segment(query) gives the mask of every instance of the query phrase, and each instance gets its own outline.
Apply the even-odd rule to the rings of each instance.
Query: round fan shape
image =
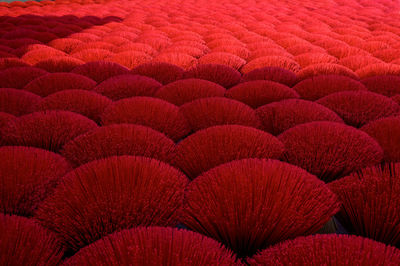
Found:
[[[0,214],[0,250],[2,251],[0,254],[0,265],[59,265],[62,259],[63,251],[54,235],[50,232],[40,226],[31,219],[17,216],[12,216]]]
[[[141,227],[128,230],[124,230],[106,237],[82,249],[71,258],[66,261],[65,265],[71,266],[76,265],[94,265],[104,263],[111,266],[117,266],[125,263],[135,265],[143,265],[156,266],[166,264],[187,266],[216,265],[238,265],[235,261],[235,257],[232,252],[221,246],[221,244],[214,240],[190,231],[171,228],[151,226],[146,228]]]
[[[34,111],[35,107],[40,101],[41,97],[29,92],[17,89],[5,88],[0,88],[0,112],[3,112],[18,116],[30,113]]]
[[[257,115],[259,116],[264,128],[264,130],[274,135],[278,135],[288,129],[300,124],[317,121],[329,121],[343,123],[343,121],[336,113],[320,104],[314,102],[297,99],[289,99],[268,104],[261,107],[256,110]]]
[[[28,147],[18,147],[6,146],[0,148],[0,177],[1,181],[0,192],[0,209],[2,213],[15,214],[22,216],[32,216],[38,205],[38,204],[50,194],[62,176],[70,170],[70,166],[64,158],[57,154],[36,148]]]
[[[177,224],[178,213],[182,205],[184,190],[188,182],[187,178],[177,170],[169,165],[153,159],[141,157],[127,156],[118,156],[91,162],[76,169],[65,176],[62,183],[56,188],[53,194],[40,205],[35,217],[44,226],[56,232],[66,248],[75,251],[113,232],[141,225],[146,226],[154,225],[165,226],[173,226]]]
[[[394,266],[400,264],[400,250],[369,239],[355,236],[329,234],[331,235],[315,235],[304,237],[299,237],[293,240],[289,240],[264,250],[247,261],[251,266],[260,265],[291,265],[295,266],[308,265],[312,266],[323,265],[358,265],[362,266],[375,265],[389,265]]]
[[[1,140],[3,145],[26,146],[36,147],[52,151],[57,152],[62,148],[65,143],[82,134],[97,128],[97,126],[95,122],[81,115],[67,111],[46,111],[42,112],[37,112],[22,116],[7,124],[2,130],[3,136]]]
[[[321,121],[323,122],[312,122],[295,126],[279,135],[278,139],[284,143],[286,149],[282,158],[290,163],[301,167],[311,173],[316,175],[321,179],[327,182],[331,181],[368,166],[374,165],[380,163],[383,158],[383,150],[376,141],[364,132],[348,126],[338,123]]]
[[[400,243],[400,178],[400,164],[396,163],[368,168],[362,170],[358,172],[330,183],[329,186],[338,196],[342,203],[342,207],[338,217],[341,222],[349,231],[358,235],[367,237],[394,246]]]
[[[185,79],[192,78],[207,80],[218,84],[226,88],[229,88],[239,83],[241,79],[241,74],[235,69],[225,65],[211,64],[201,64],[185,72],[183,76]]]
[[[178,107],[170,103],[160,99],[149,97],[134,97],[126,99],[120,100],[111,104],[104,112],[102,115],[102,124],[106,125],[115,124],[121,124],[125,123],[136,124],[147,126],[165,134],[170,138],[176,141],[180,140],[190,132],[190,128],[184,116],[179,111]]]
[[[189,136],[177,145],[176,165],[181,169],[192,179],[196,178],[199,174],[219,165],[225,163],[235,160],[247,158],[271,158],[275,159],[280,157],[284,149],[283,144],[275,137],[270,134],[254,128],[237,125],[224,125],[222,126],[216,126],[201,130]]]
[[[400,112],[400,106],[394,101],[388,97],[375,93],[367,91],[345,91],[328,95],[318,100],[317,103],[323,105],[337,113],[344,120],[346,124],[356,127],[360,127],[371,121],[381,118],[399,114]]]
[[[163,134],[150,128],[141,125],[123,124],[100,127],[74,139],[65,145],[62,152],[63,156],[76,166],[77,166],[99,159],[119,155],[131,155],[149,157],[171,163],[175,155],[175,146],[174,142]]]
[[[223,243],[234,251],[241,257],[251,256],[259,250],[280,241],[302,235],[316,233],[339,209],[339,203],[334,193],[330,191],[326,185],[316,177],[295,166],[275,160],[257,159],[244,159],[221,165],[204,173],[189,184],[185,196],[185,203],[182,221],[184,225],[195,231],[215,239]]]

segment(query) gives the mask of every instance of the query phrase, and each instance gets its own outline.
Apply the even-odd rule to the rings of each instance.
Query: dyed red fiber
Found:
[[[389,162],[400,162],[400,119],[399,115],[394,117],[389,117],[376,120],[369,123],[362,127],[361,129],[376,140],[382,148],[384,152],[384,161]]]
[[[169,163],[173,161],[175,154],[175,146],[174,142],[163,134],[145,126],[126,124],[119,125],[103,126],[76,138],[65,145],[61,154],[76,166],[77,166],[99,159],[119,155],[131,155],[148,157],[157,159]]]
[[[62,182],[55,190],[53,194],[40,205],[35,217],[43,226],[55,232],[59,237],[66,248],[75,251],[111,233],[141,225],[146,226],[154,225],[165,226],[173,226],[177,224],[178,215],[183,202],[183,194],[188,180],[182,173],[165,163],[149,158],[129,156],[119,156],[95,161],[79,167],[65,176]]]
[[[319,75],[321,76],[316,76],[303,80],[295,85],[292,89],[296,90],[302,99],[314,101],[319,99],[330,94],[343,91],[356,91],[367,90],[367,88],[360,82],[345,76],[335,75]]]
[[[356,71],[357,75],[362,79],[364,79],[375,76],[384,76],[388,75],[390,76],[394,75],[396,76],[400,75],[400,65],[383,63],[379,63],[375,64],[371,64],[364,67]]]
[[[78,66],[72,70],[72,73],[83,75],[88,77],[99,83],[111,77],[119,75],[128,74],[130,70],[116,63],[104,61],[98,61],[96,62],[90,62],[83,65]]]
[[[64,90],[50,95],[41,100],[37,105],[35,109],[38,111],[53,110],[60,110],[69,111],[73,112],[78,113],[87,117],[99,124],[101,121],[100,116],[104,111],[108,105],[109,105],[113,102],[110,99],[95,92],[84,90]]]
[[[328,63],[317,63],[319,64],[314,64],[309,66],[302,69],[297,73],[297,77],[299,81],[305,80],[305,79],[320,75],[338,75],[345,76],[351,78],[355,80],[359,80],[359,76],[354,72],[350,69],[344,66],[338,64]]]
[[[384,76],[377,76],[371,77],[361,80],[361,81],[367,88],[370,91],[384,95],[390,97],[400,94],[400,76],[386,75]]]
[[[340,59],[339,63],[344,66],[349,68],[354,71],[356,71],[367,65],[373,64],[382,63],[382,61],[375,57],[362,55],[351,55],[353,56],[348,56],[341,59]]]
[[[184,79],[173,82],[161,87],[155,94],[155,97],[165,100],[175,105],[180,106],[191,101],[203,98],[212,97],[223,97],[225,93],[226,89],[220,85],[206,80],[196,79]]]
[[[63,251],[60,246],[54,235],[37,224],[32,219],[28,219],[23,217],[0,214],[0,234],[1,238],[0,245],[0,265],[56,265],[60,264],[63,255]]]
[[[48,48],[42,48],[31,50],[24,54],[21,58],[21,59],[29,64],[33,65],[37,63],[42,60],[48,59],[53,57],[66,56],[67,54],[56,49],[47,47]]]
[[[152,78],[165,85],[166,84],[173,82],[182,78],[184,71],[181,67],[172,64],[161,62],[150,62],[138,66],[132,69],[132,73]]]
[[[224,125],[222,126],[216,126],[198,131],[185,139],[177,145],[176,156],[176,165],[186,173],[189,178],[193,179],[202,173],[221,164],[240,159],[249,158],[279,158],[285,148],[279,140],[270,134],[254,128],[236,125]]]
[[[126,67],[126,68],[131,69],[144,63],[148,62],[152,60],[152,57],[146,53],[138,51],[126,51],[118,53],[111,55],[105,60],[109,61],[114,62]]]
[[[10,122],[14,120],[16,117],[10,114],[2,112],[0,112],[0,131],[1,133],[1,129],[5,126]]]
[[[194,57],[184,53],[180,52],[163,52],[154,57],[154,62],[160,62],[172,64],[186,70],[197,65],[197,59]]]
[[[174,265],[191,265],[195,266],[208,265],[238,265],[235,261],[235,257],[232,252],[221,246],[221,244],[214,240],[197,233],[186,230],[181,230],[172,228],[158,227],[141,227],[127,230],[110,235],[82,249],[71,258],[66,261],[65,265],[71,266],[76,265],[94,265],[103,263],[114,266],[123,264],[128,262],[133,265],[142,265],[157,266],[166,263]]]
[[[72,73],[51,73],[39,77],[33,80],[24,87],[24,91],[25,90],[44,97],[57,92],[65,90],[91,90],[96,84],[96,82],[89,78],[85,76]]]
[[[115,54],[110,51],[105,49],[96,48],[98,49],[84,49],[76,52],[72,52],[71,55],[73,57],[85,62],[89,62],[100,61],[104,60],[106,58],[110,57],[114,55]]]
[[[0,88],[0,112],[5,112],[17,116],[19,116],[33,112],[35,107],[40,101],[41,97],[29,92],[21,90],[16,89],[4,88]]]
[[[62,177],[70,170],[70,166],[64,158],[57,154],[36,148],[28,147],[16,147],[8,146],[0,148],[0,177],[1,181],[0,192],[0,209],[2,213],[15,214],[22,216],[32,216],[39,203],[49,195]]]
[[[124,123],[141,125],[149,127],[163,133],[174,141],[178,141],[187,135],[190,131],[189,125],[182,113],[180,113],[178,107],[170,103],[160,99],[149,97],[131,97],[133,98],[123,99],[113,103],[105,110],[101,117],[102,123],[104,125],[117,124],[124,124]]]
[[[278,138],[285,146],[285,151],[282,158],[292,164],[299,166],[311,173],[316,175],[321,179],[328,182],[344,176],[354,171],[380,163],[383,158],[383,150],[376,141],[364,132],[343,124],[332,122],[312,122],[304,124],[298,125],[282,133]]]
[[[184,225],[195,231],[218,240],[237,253],[240,257],[251,256],[259,250],[277,242],[293,237],[315,233],[339,210],[339,203],[336,197],[321,180],[300,168],[276,160],[254,159],[244,159],[221,165],[204,173],[189,184],[185,196],[185,203],[182,221]]]
[[[199,60],[199,64],[219,64],[228,66],[238,70],[244,65],[247,64],[245,60],[236,55],[224,52],[212,52],[202,56]]]
[[[47,74],[47,72],[41,69],[33,67],[11,67],[0,71],[0,87],[5,88],[10,88],[21,89],[27,84],[31,81],[37,78],[46,74]]]
[[[84,44],[85,43],[81,41],[73,38],[59,38],[61,39],[56,39],[50,42],[48,45],[56,49],[64,52],[69,54],[70,53],[79,46]]]
[[[287,57],[281,56],[264,56],[252,60],[250,61],[240,69],[243,74],[246,74],[256,69],[266,67],[277,67],[285,69],[291,71],[295,73],[299,71],[300,69],[300,65],[295,61],[294,60]]]
[[[294,98],[299,98],[298,93],[294,90],[285,85],[275,82],[267,80],[257,80],[255,81],[250,81],[241,83],[229,89],[225,94],[226,97],[231,98],[244,103],[252,107],[253,108],[257,108],[268,103],[280,101],[285,99]]]
[[[368,168],[333,182],[329,186],[338,196],[342,203],[342,207],[338,217],[341,222],[353,233],[379,241],[393,246],[400,244],[400,214],[399,210],[400,202],[400,166],[398,163]]]
[[[254,110],[250,107],[238,101],[229,99],[222,97],[212,97],[208,98],[204,98],[195,100],[185,104],[180,107],[180,110],[186,118],[193,132],[217,125],[242,125],[256,128],[260,128],[261,124]]]
[[[57,56],[38,61],[34,66],[45,70],[51,73],[62,72],[69,72],[73,70],[76,67],[85,63],[84,61],[68,56]]]
[[[346,91],[342,92],[339,92],[323,97],[316,102],[323,105],[337,113],[344,120],[346,124],[356,127],[360,127],[371,121],[382,118],[398,114],[400,113],[400,106],[394,101],[388,97],[376,93],[365,91]]]
[[[336,113],[320,104],[308,101],[297,99],[290,99],[268,104],[257,109],[256,112],[263,124],[264,130],[274,135],[278,135],[287,130],[297,125],[317,121],[329,121],[343,123],[343,121]]]
[[[104,81],[95,87],[93,90],[115,101],[136,96],[154,96],[154,95],[162,85],[162,84],[151,78],[146,77],[138,75],[127,74],[125,75],[120,75],[112,77]]]
[[[302,69],[303,68],[308,67],[308,66],[320,63],[330,63],[334,64],[338,63],[338,59],[337,58],[325,53],[313,53],[309,52],[311,53],[303,53],[299,55],[298,55],[293,59],[297,62],[298,62]]]
[[[282,68],[276,67],[265,67],[263,68],[259,68],[254,70],[247,73],[242,76],[242,81],[245,82],[255,80],[268,80],[276,82],[281,83],[290,87],[291,87],[295,84],[297,79],[295,74],[291,71]]]
[[[2,145],[25,146],[29,146],[36,147],[56,152],[60,150],[65,143],[80,135],[98,127],[95,122],[81,115],[66,111],[46,111],[44,112],[37,112],[22,116],[6,125],[2,130],[3,135],[2,140]]]
[[[241,78],[240,73],[236,70],[228,66],[215,64],[201,64],[185,72],[183,76],[184,79],[193,78],[207,80],[218,84],[226,88],[229,88],[239,83]]]
[[[363,237],[331,234],[329,235],[315,235],[304,237],[299,237],[293,240],[289,240],[266,249],[247,261],[252,265],[291,265],[295,266],[308,265],[358,265],[362,266],[375,265],[398,265],[400,262],[400,253],[398,249]]]
[[[3,70],[14,67],[29,67],[30,65],[18,58],[0,58],[0,71]]]

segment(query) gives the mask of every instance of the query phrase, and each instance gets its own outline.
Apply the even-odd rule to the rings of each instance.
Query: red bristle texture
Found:
[[[101,61],[108,57],[110,57],[114,55],[114,53],[109,51],[110,50],[102,49],[84,49],[79,51],[71,53],[71,56],[85,62],[90,62]]]
[[[163,52],[154,57],[154,62],[160,62],[172,64],[181,68],[185,70],[195,66],[196,64],[197,66],[197,59],[194,57],[179,51],[180,52]]]
[[[304,124],[298,125],[282,133],[278,138],[285,146],[285,151],[282,158],[290,163],[301,167],[311,173],[316,175],[321,179],[327,182],[337,179],[357,170],[380,163],[383,158],[383,150],[375,140],[364,132],[343,124],[332,122],[312,122]]]
[[[357,75],[362,79],[364,79],[375,76],[384,76],[388,75],[390,76],[394,75],[396,76],[400,75],[400,65],[383,63],[379,63],[375,64],[371,64],[364,67],[356,71]]]
[[[400,163],[368,168],[338,180],[329,184],[329,186],[338,196],[343,205],[338,215],[339,220],[353,233],[379,241],[393,246],[400,244],[400,199],[399,195],[400,191]]]
[[[143,52],[151,56],[153,56],[159,53],[150,46],[146,44],[140,43],[130,43],[120,46],[113,47],[115,48],[112,50],[116,53],[124,52],[128,51],[128,52],[132,51]]]
[[[344,66],[338,64],[328,63],[320,63],[318,64],[314,64],[309,66],[302,69],[297,73],[297,77],[299,81],[316,76],[321,75],[340,75],[348,77],[358,81],[359,77],[355,72],[354,72],[350,69]]]
[[[152,225],[167,226],[176,226],[179,213],[182,206],[185,188],[189,180],[182,173],[165,163],[149,158],[129,156],[118,156],[91,162],[84,165],[67,174],[51,196],[40,205],[35,217],[42,225],[56,233],[66,248],[75,251],[113,232],[141,225],[148,226]]]
[[[345,76],[335,75],[320,75],[307,79],[303,80],[295,85],[292,89],[296,90],[302,99],[314,101],[319,99],[330,94],[343,91],[354,91],[367,90],[367,88],[360,82]]]
[[[226,88],[229,88],[239,83],[241,77],[239,72],[229,66],[213,64],[201,64],[196,67],[189,70],[184,74],[184,78],[191,78],[202,79],[210,81],[218,84]]]
[[[247,64],[245,60],[236,55],[224,52],[212,52],[202,56],[199,60],[199,64],[219,64],[228,66],[238,70],[244,65]]]
[[[248,260],[249,265],[253,266],[260,265],[291,265],[295,266],[310,265],[358,265],[362,266],[375,265],[389,265],[394,266],[400,264],[400,251],[393,247],[366,238],[355,236],[331,234],[329,235],[321,235],[320,234],[304,237],[299,237],[293,240],[286,241],[264,250],[259,253],[252,258]]]
[[[0,209],[2,213],[13,214],[24,216],[32,216],[39,203],[47,197],[58,183],[62,176],[72,169],[64,158],[57,154],[37,148],[27,147],[17,147],[7,146],[0,148]]]
[[[344,66],[350,68],[351,70],[356,71],[366,66],[366,65],[373,64],[382,63],[382,61],[375,57],[362,55],[353,55],[340,59],[339,63]]]
[[[215,52],[220,52],[232,54],[237,56],[245,60],[249,58],[252,53],[245,47],[244,47],[240,45],[230,45],[224,44],[213,49],[212,51]]]
[[[317,103],[323,105],[337,113],[345,122],[347,124],[356,127],[360,127],[371,121],[382,118],[398,114],[400,113],[400,106],[394,101],[388,97],[375,93],[367,91],[345,91],[328,95],[318,100]]]
[[[42,60],[60,56],[66,56],[67,54],[58,50],[57,50],[53,48],[48,47],[44,48],[40,48],[31,50],[24,54],[21,58],[24,61],[29,64],[33,65],[37,63]]]
[[[237,253],[240,257],[251,256],[259,250],[277,242],[293,237],[315,233],[339,210],[339,203],[336,197],[321,180],[300,168],[276,160],[254,159],[244,159],[219,166],[202,174],[189,184],[186,192],[182,223],[190,229],[220,241]]]
[[[189,136],[177,145],[176,154],[176,166],[183,170],[187,174],[189,178],[194,179],[203,172],[222,164],[235,160],[247,158],[270,158],[274,159],[280,157],[284,150],[283,144],[275,137],[270,134],[254,128],[236,125],[225,125],[221,126],[216,126],[201,130]]]
[[[290,58],[282,56],[264,56],[252,60],[250,61],[240,69],[243,74],[246,74],[256,69],[266,67],[279,67],[296,73],[300,70],[300,66],[297,62]]]
[[[303,68],[304,68],[314,64],[323,63],[338,63],[338,59],[328,54],[322,53],[303,53],[299,55],[298,55],[294,58],[296,62],[298,62],[302,69]]]
[[[76,166],[77,166],[99,159],[119,155],[131,155],[148,157],[157,159],[171,164],[175,156],[175,146],[174,142],[163,134],[150,128],[140,125],[122,124],[120,125],[104,126],[76,138],[65,145],[62,152],[63,156]]]
[[[46,111],[42,112],[37,112],[22,116],[8,124],[2,130],[3,135],[1,140],[2,145],[25,146],[30,146],[44,149],[55,152],[59,151],[65,143],[82,134],[97,128],[97,124],[93,121],[81,115],[67,111]]]
[[[297,78],[295,74],[291,71],[282,68],[276,67],[266,67],[262,68],[259,68],[254,70],[247,73],[242,76],[242,81],[245,82],[255,80],[268,80],[273,81],[284,84],[291,87],[296,83]]]
[[[40,96],[45,97],[57,92],[65,90],[74,90],[72,89],[81,90],[90,90],[97,85],[95,81],[85,76],[72,73],[50,73],[42,76],[33,80],[24,87],[24,90],[29,91]]]
[[[35,108],[37,111],[54,110],[61,110],[74,112],[83,115],[100,124],[101,120],[100,116],[104,111],[112,102],[110,99],[95,92],[84,90],[63,90],[50,95],[44,98],[37,104]]]
[[[17,58],[0,58],[0,71],[3,70],[14,67],[29,67],[30,65],[23,61]]]
[[[294,90],[283,84],[267,80],[257,80],[255,81],[250,81],[239,84],[229,89],[225,94],[226,97],[231,98],[244,103],[252,107],[253,108],[257,108],[263,105],[270,103],[292,98],[299,98],[298,93]]]
[[[361,80],[361,81],[367,88],[370,91],[391,97],[400,94],[400,76],[386,75],[384,76],[377,76],[371,77]]]
[[[17,118],[15,116],[4,112],[0,112],[0,131],[1,133],[1,129],[7,125],[7,124]]]
[[[235,262],[235,257],[232,251],[228,250],[216,241],[194,232],[172,228],[151,226],[153,227],[140,227],[115,233],[104,238],[82,249],[71,258],[65,261],[64,265],[69,266],[79,265],[86,266],[104,264],[114,266],[125,264],[156,266],[165,264],[178,265],[191,265],[195,266],[210,265],[221,265],[228,266],[241,265]]]
[[[37,78],[46,74],[48,73],[44,70],[38,68],[32,67],[12,67],[4,70],[0,71],[0,87],[5,88],[10,88],[21,89],[27,84],[31,81]]]
[[[238,101],[229,99],[222,97],[211,97],[209,98],[204,98],[195,100],[185,104],[180,107],[180,110],[186,118],[192,130],[195,131],[218,125],[242,125],[257,128],[261,128],[261,123],[254,110],[249,106]]]
[[[57,56],[49,58],[38,61],[35,65],[35,67],[43,69],[51,73],[62,72],[69,72],[71,71],[76,67],[85,63],[84,61],[68,56]]]
[[[256,112],[262,122],[264,130],[274,135],[278,135],[287,130],[297,125],[317,121],[329,121],[343,123],[343,121],[336,113],[322,105],[309,101],[297,99],[290,99],[268,104],[257,109]]]
[[[84,44],[85,43],[81,41],[76,39],[70,38],[66,37],[68,38],[64,38],[56,39],[47,44],[48,45],[58,50],[62,51],[66,53],[70,53],[77,47]]]
[[[184,79],[173,82],[161,87],[156,93],[155,97],[162,99],[178,106],[180,106],[191,101],[203,98],[212,97],[223,97],[225,93],[226,89],[220,85],[210,81],[199,79]]]
[[[117,101],[111,104],[104,112],[101,117],[102,123],[104,125],[119,124],[129,123],[127,124],[135,124],[147,126],[163,133],[174,141],[178,141],[187,135],[190,131],[189,125],[182,113],[178,112],[180,108],[166,101],[160,99],[149,97],[140,97],[138,96]]]
[[[400,162],[400,119],[399,115],[394,117],[389,117],[376,120],[371,122],[360,128],[362,130],[375,139],[379,143],[382,148],[384,152],[384,161],[389,162]]]
[[[165,85],[180,79],[182,78],[184,71],[181,67],[172,64],[161,62],[150,62],[138,66],[130,71],[134,74],[145,76],[152,78]]]
[[[15,116],[19,116],[33,112],[35,107],[40,101],[41,97],[29,92],[21,90],[8,88],[0,88],[0,112],[5,112],[11,114]]]
[[[138,51],[125,51],[123,52],[117,53],[108,57],[106,60],[109,61],[117,63],[128,68],[128,69],[132,69],[137,66],[150,61],[152,60],[152,57],[146,53]]]
[[[97,61],[95,62],[90,62],[83,65],[78,66],[72,70],[71,74],[72,73],[83,75],[88,77],[99,83],[111,77],[125,74],[129,74],[129,69],[116,63],[104,61]]]
[[[22,217],[0,214],[0,234],[1,238],[0,245],[0,265],[59,265],[61,261],[64,252],[55,236],[52,233],[38,225],[34,220]]]
[[[115,46],[113,44],[107,43],[103,41],[100,41],[96,42],[82,43],[74,48],[70,53],[72,55],[79,52],[90,49],[102,49],[111,51],[113,50]]]
[[[97,85],[94,89],[94,91],[103,95],[115,101],[136,96],[154,96],[162,84],[155,80],[151,78],[143,76],[137,75],[128,74],[126,75],[120,75],[112,77],[108,79]]]

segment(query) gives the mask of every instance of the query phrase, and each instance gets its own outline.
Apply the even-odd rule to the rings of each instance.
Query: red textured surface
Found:
[[[58,153],[74,167],[84,167],[94,161],[115,156],[142,156],[163,162],[183,172],[191,180],[220,165],[242,159],[277,159],[302,168],[327,183],[351,175],[364,168],[399,162],[400,66],[400,2],[391,0],[322,0],[318,1],[184,0],[46,0],[24,2],[0,3],[0,149],[18,149],[27,164],[4,160],[0,174],[2,197],[22,210],[24,205],[37,204],[48,196],[39,183],[54,178],[42,167],[35,168],[29,150],[35,148]],[[218,225],[228,216],[232,222],[250,223],[267,212],[272,217],[279,215],[275,227],[282,230],[272,230],[275,243],[287,238],[283,229],[302,227],[299,223],[285,224],[286,220],[299,221],[308,215],[298,214],[294,219],[289,208],[272,212],[282,205],[279,200],[270,200],[271,208],[262,209],[248,221],[242,212],[222,213],[212,224],[220,226],[220,231],[203,232],[234,248],[240,257],[258,252],[269,244],[251,245],[252,241],[264,237],[268,223],[258,225],[259,231],[236,229],[227,234],[229,226]],[[113,202],[110,220],[104,221],[104,227],[116,225],[124,215],[116,193],[112,201],[106,188],[94,191],[89,195],[99,202]],[[376,222],[368,236],[376,236],[388,226],[377,215],[381,209],[389,212],[398,208],[385,209],[382,204],[367,209]],[[224,185],[222,195],[248,185],[240,180],[241,169],[237,169],[226,179],[238,181]],[[110,265],[134,264],[135,258],[127,256],[127,262],[109,250],[99,260],[106,261],[110,256]],[[197,265],[210,256],[210,250],[203,250],[190,260],[183,262],[176,257],[177,264]],[[68,259],[82,247],[107,234],[107,230],[96,237],[82,233],[91,241],[83,242],[64,254],[63,259]],[[337,227],[337,232],[353,234],[362,230],[363,223],[346,224]],[[282,195],[307,193],[306,186],[295,186],[292,190],[281,188]],[[142,264],[174,264],[169,254],[160,263],[151,256]],[[70,222],[63,206],[59,211],[59,225]],[[110,169],[103,179],[111,182],[116,170]],[[224,198],[219,198],[208,207],[224,206]],[[370,185],[368,194],[377,195],[381,188]],[[87,221],[86,212],[75,211],[81,221]],[[73,235],[74,226],[67,226],[63,235]],[[255,198],[249,210],[267,198]],[[353,255],[346,264],[361,264]],[[156,192],[143,200],[143,206],[160,192]],[[180,249],[176,256],[195,256]],[[273,180],[274,184],[287,179],[283,174]],[[62,181],[61,167],[52,171]],[[20,215],[33,216],[33,207]],[[129,187],[131,183],[124,179],[119,187]],[[220,211],[243,206],[229,204]],[[384,263],[397,265],[395,256]],[[243,195],[235,194],[231,201],[240,200]],[[324,223],[318,223],[312,231],[320,230]],[[366,245],[359,254],[370,254]],[[330,264],[310,255],[313,261]],[[88,196],[82,196],[76,211]],[[183,220],[178,214],[176,219],[180,227]],[[323,213],[315,211],[315,217],[325,217]],[[400,220],[392,220],[391,225],[397,227]],[[101,231],[103,224],[98,223],[95,231]],[[400,194],[392,192],[395,203]],[[308,246],[318,254],[318,246]],[[204,199],[216,196],[204,193]],[[293,256],[286,264],[295,264]],[[33,182],[30,174],[37,177],[37,183]],[[84,188],[91,192],[92,184]],[[245,263],[241,257],[235,263]],[[318,195],[312,194],[310,198],[318,199]],[[347,200],[355,200],[356,194]]]

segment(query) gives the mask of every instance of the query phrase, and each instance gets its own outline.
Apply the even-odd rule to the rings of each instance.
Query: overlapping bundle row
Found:
[[[0,265],[11,265],[308,265],[400,265],[400,113],[400,5],[394,1],[331,0],[315,1],[249,1],[227,0],[218,1],[82,0],[58,0],[54,1],[0,3]]]

